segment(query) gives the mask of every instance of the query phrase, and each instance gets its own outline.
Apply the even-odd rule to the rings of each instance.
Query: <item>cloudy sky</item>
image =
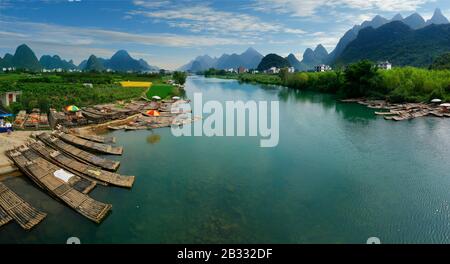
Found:
[[[284,55],[292,52],[300,58],[306,48],[323,44],[330,52],[347,29],[378,14],[390,18],[398,12],[405,16],[417,11],[425,18],[431,17],[434,9],[440,7],[446,16],[450,17],[450,1],[446,0],[246,0],[199,1],[195,0],[0,0],[0,55],[14,52],[16,46],[26,42],[39,56],[46,54],[57,54],[66,59],[72,59],[77,63],[93,54],[102,57],[110,57],[117,49],[126,49],[133,57],[146,59],[150,64],[169,69],[175,69],[198,55],[208,54],[216,57],[224,53],[241,53],[250,46],[265,54],[273,52]]]

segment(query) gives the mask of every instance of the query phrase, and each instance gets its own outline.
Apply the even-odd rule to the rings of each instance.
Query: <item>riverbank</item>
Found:
[[[374,64],[368,61],[363,61],[349,65],[345,70],[341,70],[322,72],[300,72],[292,73],[282,70],[277,74],[270,74],[262,73],[252,74],[248,73],[229,75],[224,75],[224,78],[228,79],[232,77],[242,82],[251,83],[280,85],[299,90],[309,90],[317,92],[335,94],[341,99],[356,98],[367,98],[384,100],[393,103],[426,103],[433,99],[440,99],[444,102],[450,102],[450,70],[432,70],[410,67],[397,67],[390,70],[385,70],[377,69]],[[216,75],[211,75],[221,79],[222,78]],[[208,76],[208,72],[205,72],[205,76]]]
[[[40,133],[44,131],[15,131],[10,134],[4,133],[0,133],[0,180],[4,179],[4,176],[11,176],[17,175],[18,170],[11,161],[5,154],[6,151],[24,144],[29,140],[30,136],[34,133]]]

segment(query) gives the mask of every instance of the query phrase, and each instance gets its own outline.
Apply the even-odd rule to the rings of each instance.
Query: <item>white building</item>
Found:
[[[322,72],[331,71],[332,69],[329,65],[321,64],[316,66],[315,67],[315,71],[318,72]]]
[[[93,88],[93,84],[91,83],[83,83],[83,86],[87,88]]]
[[[377,68],[385,70],[391,70],[392,68],[392,64],[388,61],[383,61],[385,62],[380,62],[377,64]]]
[[[8,71],[14,71],[17,69],[14,67],[5,67],[1,69],[5,72]]]
[[[273,67],[269,68],[267,71],[266,69],[266,73],[271,74],[278,74],[280,71],[280,69],[276,67]]]
[[[294,73],[295,72],[295,68],[293,67],[289,67],[288,69],[288,73]]]
[[[17,96],[22,94],[22,92],[20,91],[9,91],[11,92],[7,92],[0,94],[0,100],[1,104],[5,107],[9,107],[10,104],[16,102],[17,102]]]

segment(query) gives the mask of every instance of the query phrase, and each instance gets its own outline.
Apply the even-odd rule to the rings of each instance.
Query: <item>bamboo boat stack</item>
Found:
[[[428,116],[441,117],[450,117],[450,113],[446,111],[438,105],[434,104],[416,103],[394,104],[381,100],[350,99],[342,100],[340,102],[349,103],[356,103],[367,106],[372,109],[379,109],[384,111],[376,111],[375,114],[382,116],[387,120],[399,121],[408,120],[416,118]]]
[[[80,134],[75,131],[62,128],[52,133],[46,132],[37,135],[26,144],[6,152],[6,154],[22,172],[40,188],[56,199],[76,211],[83,216],[97,223],[102,222],[111,210],[113,205],[95,200],[88,195],[98,184],[106,186],[114,186],[126,188],[132,188],[135,176],[125,176],[114,172],[120,167],[120,162],[107,159],[97,156],[90,152],[122,155],[123,148],[106,144],[115,142],[115,138],[110,138]],[[46,215],[32,207],[18,196],[13,196],[10,191],[6,192],[4,185],[0,183],[0,226],[4,225],[14,219],[25,229],[29,229],[43,220]]]

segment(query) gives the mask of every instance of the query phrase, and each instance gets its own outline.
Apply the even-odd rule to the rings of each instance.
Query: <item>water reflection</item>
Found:
[[[336,105],[335,109],[338,114],[345,120],[354,123],[368,124],[372,121],[376,120],[377,116],[375,114],[373,109],[368,108],[365,106],[360,105],[353,103],[343,103],[338,102]]]
[[[152,145],[155,144],[159,143],[161,139],[161,136],[158,134],[153,134],[149,135],[146,139],[147,143],[152,144]]]

